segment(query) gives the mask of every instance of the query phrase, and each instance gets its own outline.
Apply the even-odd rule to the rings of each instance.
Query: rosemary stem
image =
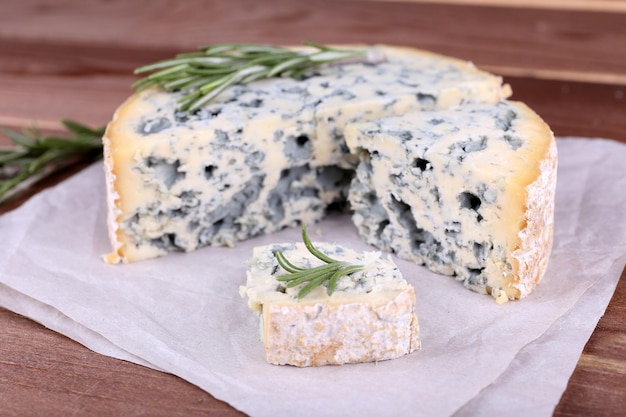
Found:
[[[304,268],[301,268],[294,265],[289,261],[288,260],[281,251],[276,251],[275,256],[280,266],[288,272],[294,273],[300,271],[304,270]]]

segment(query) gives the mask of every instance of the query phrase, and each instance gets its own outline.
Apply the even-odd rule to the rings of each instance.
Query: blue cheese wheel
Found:
[[[361,159],[350,192],[349,200],[354,211],[353,219],[363,239],[374,246],[425,266],[438,273],[451,275],[472,290],[490,294],[500,303],[527,296],[544,275],[552,247],[557,159],[556,147],[552,132],[536,113],[520,102],[504,101],[493,104],[469,104],[445,110],[407,113],[401,117],[384,118],[373,122],[351,124],[345,131],[348,147]]]
[[[136,261],[160,256],[172,251],[191,251],[207,245],[233,245],[238,241],[303,223],[312,223],[322,218],[329,207],[345,204],[355,162],[345,143],[344,130],[348,123],[369,121],[419,110],[430,110],[477,102],[495,102],[507,97],[511,90],[500,78],[479,70],[469,63],[414,49],[377,45],[376,50],[386,56],[386,61],[375,65],[358,63],[321,67],[304,80],[277,78],[231,87],[206,106],[191,114],[176,111],[177,101],[182,94],[149,89],[131,97],[117,110],[103,138],[108,201],[108,227],[113,251],[104,258],[111,263]]]
[[[280,250],[295,265],[306,268],[323,265],[323,262],[313,257],[302,243],[294,244],[277,244],[253,248],[253,257],[248,263],[247,284],[239,290],[242,296],[247,296],[250,308],[259,314],[261,321],[261,333],[268,363],[279,365],[292,365],[302,367],[378,361],[393,359],[410,353],[420,348],[419,331],[414,288],[403,279],[399,270],[389,257],[380,257],[380,253],[358,253],[335,244],[317,242],[315,246],[327,255],[338,260],[366,266],[364,270],[340,278],[332,295],[328,296],[325,285],[318,287],[301,299],[296,298],[302,285],[287,289],[276,277],[287,273],[279,266],[274,253]]]

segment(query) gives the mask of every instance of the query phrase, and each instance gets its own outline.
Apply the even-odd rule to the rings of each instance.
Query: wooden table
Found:
[[[515,98],[526,102],[545,118],[557,135],[607,137],[626,143],[626,0],[520,1],[472,0],[411,1],[277,0],[181,1],[19,0],[0,3],[0,125],[15,128],[30,127],[35,119],[42,130],[58,132],[60,118],[71,118],[97,127],[106,123],[122,100],[131,93],[132,68],[204,44],[228,41],[245,41],[292,44],[305,39],[326,43],[389,43],[416,46],[474,61],[477,66],[503,75],[513,88]],[[177,377],[102,356],[17,314],[0,309],[0,416],[125,415],[180,416],[207,415],[233,416],[241,413]],[[556,416],[585,415],[623,415],[626,405],[626,273],[623,273],[612,301],[585,348],[555,412]],[[26,200],[28,196],[0,206],[0,213],[12,210]],[[36,186],[34,192],[61,180],[68,172]],[[8,144],[8,138],[0,136],[0,144]]]

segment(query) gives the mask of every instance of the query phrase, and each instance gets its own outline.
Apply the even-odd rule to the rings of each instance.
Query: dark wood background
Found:
[[[298,1],[276,0],[181,1],[63,0],[0,0],[0,126],[17,129],[36,125],[46,132],[60,132],[60,118],[71,118],[97,127],[106,124],[119,104],[130,94],[134,67],[206,44],[227,41],[243,41],[294,44],[306,39],[324,43],[385,43],[415,46],[473,61],[478,67],[503,75],[514,90],[513,98],[527,102],[550,124],[556,134],[610,138],[626,143],[626,0],[440,0],[434,1],[316,0]],[[179,378],[93,353],[82,346],[19,315],[0,308],[0,416],[130,415],[172,416],[241,415],[237,411]],[[585,348],[554,415],[558,416],[624,415],[626,408],[626,273],[623,273],[610,305]],[[0,214],[16,208],[34,193],[76,172],[77,168],[38,184],[31,193],[0,206]],[[0,146],[10,142],[0,135]]]

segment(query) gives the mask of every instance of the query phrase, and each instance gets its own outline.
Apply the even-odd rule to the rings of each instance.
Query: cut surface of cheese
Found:
[[[163,255],[171,251],[191,251],[206,245],[233,245],[239,240],[303,223],[312,223],[322,218],[330,206],[345,204],[356,161],[345,146],[344,129],[348,123],[369,121],[417,110],[432,110],[478,102],[495,102],[507,97],[511,91],[500,78],[479,70],[466,62],[408,48],[376,46],[388,59],[376,65],[350,64],[323,67],[301,80],[280,78],[233,86],[203,108],[191,114],[175,110],[181,94],[152,89],[133,95],[117,110],[103,138],[108,200],[108,227],[113,251],[104,258],[109,263],[131,262]]]
[[[548,126],[527,106],[519,102],[503,101],[493,104],[470,104],[445,110],[407,113],[401,117],[384,118],[373,122],[350,124],[345,131],[347,143],[351,151],[359,155],[360,161],[350,192],[349,200],[354,211],[353,219],[365,241],[383,250],[396,253],[399,257],[423,264],[435,272],[453,276],[474,291],[491,294],[499,303],[529,295],[545,272],[552,245],[557,156],[554,138]]]
[[[291,365],[303,367],[379,361],[397,358],[412,352],[420,348],[419,332],[414,289],[405,281],[397,267],[389,257],[381,258],[379,253],[358,253],[335,244],[317,242],[315,246],[327,255],[338,260],[366,266],[364,270],[340,278],[332,295],[327,295],[326,287],[319,286],[301,300],[296,296],[302,285],[291,288],[276,280],[277,276],[287,273],[279,266],[275,256],[276,251],[282,251],[288,260],[297,266],[307,268],[323,265],[322,261],[313,257],[302,243],[294,244],[277,244],[253,248],[253,257],[248,263],[247,284],[239,290],[242,296],[247,296],[250,308],[259,314],[261,321],[261,333],[268,362],[277,365]]]

